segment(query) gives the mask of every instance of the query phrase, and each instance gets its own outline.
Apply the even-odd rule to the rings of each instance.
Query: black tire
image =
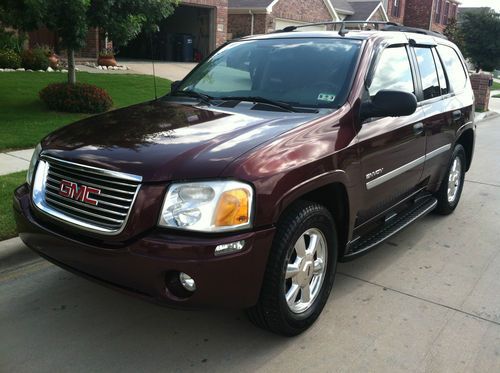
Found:
[[[459,203],[464,183],[466,163],[466,156],[465,151],[462,145],[457,144],[454,149],[448,165],[447,170],[444,176],[439,189],[435,196],[436,196],[438,203],[435,212],[442,215],[448,215],[453,212]],[[459,160],[461,168],[460,169],[459,183],[455,197],[451,202],[448,197],[450,173],[454,165],[455,160]]]
[[[327,301],[333,285],[336,270],[338,251],[337,235],[334,220],[328,210],[320,204],[306,201],[298,201],[285,211],[278,224],[273,246],[270,254],[258,303],[253,307],[247,310],[247,315],[252,322],[260,327],[285,336],[294,336],[300,334],[311,326],[321,313]],[[307,310],[301,313],[292,312],[285,299],[285,276],[287,265],[296,242],[309,229],[315,229],[321,232],[326,243],[326,267],[323,273],[323,280],[316,296]]]

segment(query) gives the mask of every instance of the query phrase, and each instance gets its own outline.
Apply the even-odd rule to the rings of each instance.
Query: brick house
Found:
[[[401,23],[407,26],[426,29],[442,33],[448,24],[448,20],[457,18],[458,14],[458,7],[460,2],[456,0],[385,0],[385,4],[389,18],[393,22]]]
[[[329,21],[354,20],[389,20],[381,1],[336,0],[228,0],[228,38],[271,32],[290,26],[311,23]],[[327,26],[320,25],[308,28],[312,30],[325,30]]]

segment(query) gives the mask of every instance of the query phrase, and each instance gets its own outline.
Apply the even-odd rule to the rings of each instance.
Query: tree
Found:
[[[463,34],[460,25],[455,18],[449,20],[448,24],[444,31],[444,35],[452,42],[456,44],[463,53],[465,53],[465,47]]]
[[[136,36],[145,28],[152,30],[157,29],[157,24],[172,13],[179,0],[0,0],[0,22],[22,31],[31,31],[43,26],[55,32],[60,38],[62,47],[66,49],[68,58],[68,82],[73,85],[76,81],[74,53],[85,46],[87,33],[90,27],[98,27],[110,37],[116,47],[124,45]]]
[[[460,25],[460,29],[464,42],[464,51],[466,56],[474,65],[477,71],[481,70],[492,71],[496,68],[500,67],[500,14],[497,13],[491,10],[483,10],[479,12],[468,12],[463,15],[463,19]]]

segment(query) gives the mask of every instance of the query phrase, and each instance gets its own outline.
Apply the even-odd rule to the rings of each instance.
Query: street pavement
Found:
[[[215,310],[182,311],[165,308],[113,291],[75,276],[44,261],[38,261],[0,274],[0,372],[146,372],[167,371],[240,372],[303,372],[500,372],[500,166],[499,161],[500,121],[499,117],[478,123],[476,151],[473,166],[467,176],[461,202],[454,214],[447,217],[427,215],[360,259],[340,265],[333,292],[320,318],[310,330],[296,338],[282,338],[250,325],[241,311]]]

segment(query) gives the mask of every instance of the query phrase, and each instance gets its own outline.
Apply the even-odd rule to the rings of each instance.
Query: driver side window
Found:
[[[372,97],[381,90],[397,90],[411,93],[415,92],[412,74],[408,54],[405,46],[393,47],[387,48],[382,52],[373,77],[371,85],[368,90],[370,97]]]

